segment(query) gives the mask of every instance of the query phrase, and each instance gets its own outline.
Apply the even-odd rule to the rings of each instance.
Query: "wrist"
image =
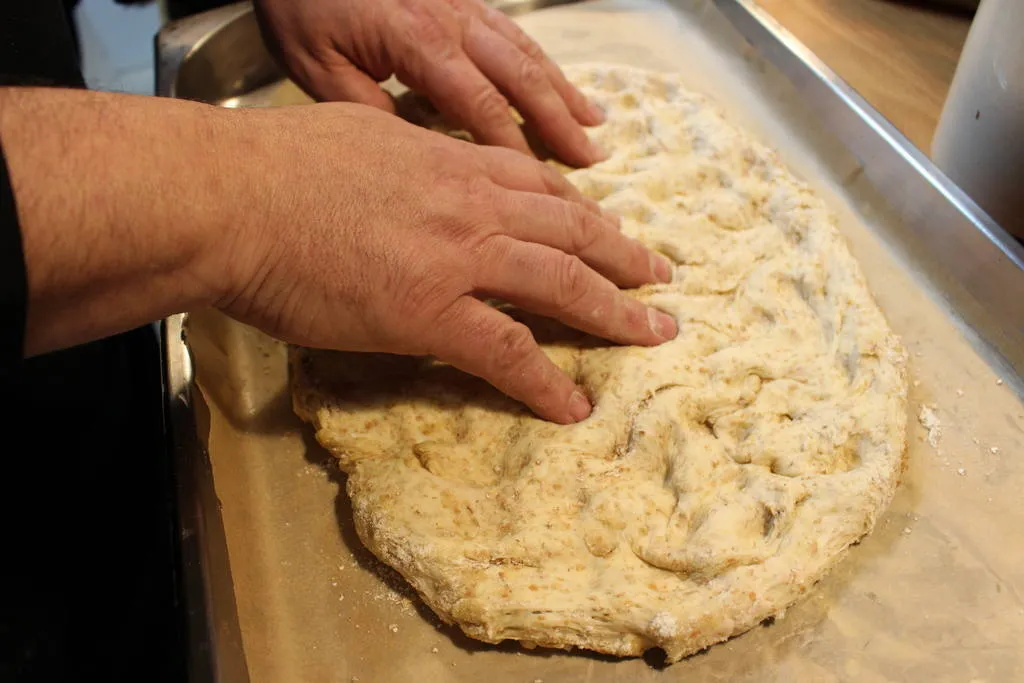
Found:
[[[152,98],[51,89],[4,89],[0,90],[0,124],[17,206],[28,278],[28,295],[25,352],[32,355],[114,334],[213,300],[217,290],[196,276],[213,240],[210,233],[225,222],[222,195],[215,183],[219,174],[215,158],[216,127],[210,106]]]
[[[207,208],[196,213],[198,229],[194,236],[197,249],[187,271],[187,277],[196,284],[201,298],[200,305],[221,308],[242,297],[259,276],[268,256],[268,234],[274,211],[275,189],[288,181],[286,177],[277,177],[279,165],[275,159],[290,152],[279,147],[280,139],[273,126],[264,125],[265,113],[258,110],[237,110],[213,108],[203,112],[196,124],[202,149],[197,152],[200,160],[195,166],[194,183]]]

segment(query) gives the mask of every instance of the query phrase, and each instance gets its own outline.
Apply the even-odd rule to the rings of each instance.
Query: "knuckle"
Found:
[[[480,175],[473,174],[464,178],[462,182],[462,194],[464,203],[466,207],[472,214],[477,215],[488,210],[493,203],[493,187],[490,181]]]
[[[561,310],[566,310],[574,307],[588,293],[587,280],[587,269],[582,260],[575,256],[565,254],[558,262],[555,278],[554,304]]]
[[[409,37],[413,39],[409,44],[414,45],[419,45],[428,53],[437,55],[447,53],[454,43],[450,28],[435,15],[425,11],[417,11],[410,16],[408,21],[407,30]]]
[[[564,187],[562,183],[565,182],[560,173],[547,164],[541,163],[536,163],[533,167],[539,178],[548,192],[554,194],[561,194]]]
[[[582,202],[588,210],[592,210],[592,206],[587,204],[587,199],[559,172],[547,164],[537,164],[540,168],[540,175],[546,191],[550,194],[576,203]],[[597,204],[591,200],[589,204]]]
[[[438,319],[446,308],[468,287],[467,279],[450,259],[426,257],[422,254],[409,255],[405,260],[406,264],[403,275],[392,277],[387,290],[392,295],[391,299],[396,302],[394,310],[397,320],[401,320],[407,329],[420,329]]]
[[[537,347],[532,331],[525,324],[514,322],[499,331],[495,352],[492,356],[496,372],[502,375],[507,375],[517,371],[529,362]]]
[[[516,27],[517,32],[522,50],[529,58],[535,62],[539,63],[546,58],[546,55],[538,43],[528,36],[520,29]]]
[[[429,318],[452,299],[452,279],[433,277],[425,274],[413,279],[401,288],[402,296],[398,297],[403,319],[407,321],[416,320],[424,317]]]
[[[590,249],[600,238],[599,229],[588,212],[583,206],[573,203],[567,203],[567,224],[572,252],[576,254],[582,253]]]
[[[444,239],[451,245],[461,250],[469,249],[478,253],[484,247],[488,237],[497,233],[497,221],[492,190],[487,180],[472,178],[462,178],[439,197],[440,213],[445,220]]]
[[[528,56],[522,59],[519,69],[519,78],[521,86],[532,92],[545,86],[547,82],[547,76],[543,68],[539,62]]]
[[[472,248],[472,253],[475,258],[476,269],[478,277],[484,272],[503,262],[507,259],[509,251],[509,243],[503,234],[496,230],[483,229],[477,236],[477,242]]]
[[[450,164],[438,163],[428,185],[424,185],[424,191],[429,191],[436,200],[431,202],[433,206],[457,208],[456,211],[460,210],[467,201],[472,202],[472,196],[466,190],[467,180],[458,168],[453,168]]]
[[[476,95],[475,100],[472,104],[472,109],[481,120],[489,122],[500,122],[510,117],[508,100],[492,87],[489,87],[482,90]]]
[[[550,192],[560,195],[573,196],[578,196],[578,192],[574,186],[559,172],[547,164],[542,163],[538,163],[537,166],[541,175],[542,180]]]

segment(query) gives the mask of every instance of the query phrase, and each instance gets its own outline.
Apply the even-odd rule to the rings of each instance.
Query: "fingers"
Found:
[[[478,143],[505,147],[533,156],[521,130],[511,115],[508,101],[461,50],[454,50],[429,65],[409,73],[411,87],[429,94],[433,103],[444,116],[466,128]],[[422,59],[432,59],[426,55]]]
[[[551,150],[567,163],[578,166],[588,166],[606,158],[607,154],[591,142],[577,120],[571,114],[564,99],[556,90],[542,65],[536,60],[528,56],[507,39],[476,18],[471,18],[466,28],[464,42],[466,53],[490,80],[511,99],[524,119],[533,126]]]
[[[318,99],[324,101],[343,101],[360,103],[380,109],[389,113],[395,113],[395,105],[390,95],[381,89],[378,83],[339,54],[337,60],[329,63],[316,62],[307,70],[305,87]]]
[[[546,356],[537,344],[529,328],[495,309],[471,297],[461,297],[448,308],[438,321],[432,346],[433,355],[463,371],[482,378],[507,395],[526,404],[540,417],[563,424],[570,424],[586,418],[591,412],[590,403],[575,383]]]
[[[669,316],[627,296],[576,257],[543,245],[518,241],[508,236],[498,236],[490,241],[476,279],[480,293],[505,300],[528,311],[554,318],[577,329],[618,343],[649,346],[657,345],[675,337],[677,330],[675,321]]]
[[[533,39],[528,36],[520,27],[501,11],[494,8],[484,7],[480,15],[482,21],[513,44],[522,52],[541,66],[557,93],[565,103],[573,117],[581,124],[591,126],[603,123],[606,118],[601,108],[589,101],[578,88],[571,84],[560,69]]]
[[[595,214],[603,215],[618,226],[620,219],[609,212],[604,211],[595,200],[585,196],[560,173],[549,165],[504,148],[480,148],[480,157],[486,174],[496,185],[508,189],[554,196],[566,201],[579,204]]]
[[[545,245],[578,257],[601,274],[619,286],[631,288],[654,282],[670,282],[672,278],[671,264],[666,258],[649,250],[639,242],[626,236],[619,231],[617,222],[588,210],[580,204],[567,202],[552,196],[526,192],[506,192],[497,194],[495,205],[504,234],[521,241]]]

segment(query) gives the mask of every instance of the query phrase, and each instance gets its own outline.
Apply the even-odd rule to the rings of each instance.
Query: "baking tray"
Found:
[[[163,322],[167,417],[178,477],[183,592],[188,609],[190,677],[195,681],[548,681],[942,681],[1024,681],[1024,512],[1017,493],[1024,488],[1024,404],[1024,251],[869,105],[761,10],[747,0],[500,2],[561,63],[595,59],[680,71],[692,87],[718,98],[736,121],[770,144],[829,202],[885,313],[911,351],[911,411],[930,405],[943,424],[930,432],[912,424],[906,479],[878,528],[815,591],[780,619],[668,668],[653,659],[627,660],[478,644],[437,623],[393,573],[373,561],[355,537],[341,475],[290,411],[282,345],[211,310],[173,316]],[[261,42],[250,6],[243,2],[169,25],[156,37],[158,95],[201,100],[229,107],[284,104],[303,100],[274,65]]]

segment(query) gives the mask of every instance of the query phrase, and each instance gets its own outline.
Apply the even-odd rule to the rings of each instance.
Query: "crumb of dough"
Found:
[[[928,443],[934,448],[938,448],[938,443],[941,437],[941,428],[942,424],[933,407],[922,405],[918,418],[921,425],[928,431],[927,438]]]
[[[651,630],[661,638],[666,639],[672,638],[676,635],[678,628],[677,620],[670,614],[666,612],[658,612],[652,620],[650,626]]]

